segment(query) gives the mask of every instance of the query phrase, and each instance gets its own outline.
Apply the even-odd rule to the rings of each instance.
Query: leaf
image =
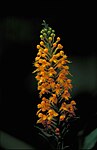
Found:
[[[39,135],[40,135],[48,142],[49,142],[48,138],[42,134],[40,132]]]
[[[4,149],[9,150],[7,149],[11,150],[9,149],[13,150],[16,149],[27,150],[31,150],[29,149],[34,150],[35,150],[37,149],[31,146],[33,145],[30,145],[27,143],[9,134],[3,131],[0,131],[0,149],[2,147]]]
[[[41,133],[48,137],[52,137],[53,136],[45,131],[43,131],[45,130],[36,126],[35,127],[41,131]]]
[[[84,142],[82,146],[82,149],[92,149],[95,145],[97,141],[97,127],[96,129],[91,132],[91,133],[86,136]]]

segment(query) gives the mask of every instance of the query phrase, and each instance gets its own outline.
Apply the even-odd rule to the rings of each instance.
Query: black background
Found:
[[[1,46],[0,55],[0,60],[1,66],[0,73],[1,99],[1,103],[2,123],[1,129],[6,132],[18,138],[27,142],[32,145],[40,147],[45,146],[45,142],[39,137],[34,127],[36,120],[36,106],[40,100],[38,95],[37,86],[34,75],[31,74],[34,68],[32,64],[37,54],[36,45],[39,44],[39,40],[40,31],[42,28],[41,24],[43,19],[56,31],[56,36],[61,36],[61,41],[64,47],[64,50],[70,59],[74,59],[79,60],[79,64],[83,67],[87,68],[87,66],[83,66],[83,60],[87,59],[96,58],[94,70],[94,74],[97,74],[97,57],[96,53],[97,49],[97,33],[96,12],[95,5],[88,7],[88,5],[81,5],[79,4],[74,7],[68,5],[68,7],[61,2],[56,4],[49,1],[49,3],[43,4],[43,7],[35,5],[35,10],[33,5],[30,13],[27,15],[27,10],[19,11],[22,13],[13,13],[6,15],[1,16],[0,23],[0,48]],[[67,139],[67,143],[74,144],[75,150],[77,147],[75,143],[77,143],[77,135],[78,131],[86,129],[84,134],[87,134],[91,131],[97,127],[96,121],[97,117],[97,104],[96,100],[97,96],[97,92],[95,89],[97,89],[97,80],[95,80],[95,86],[94,91],[88,91],[88,88],[81,89],[80,92],[76,92],[73,98],[77,100],[78,114],[80,116],[80,120],[77,121],[72,128],[71,133]],[[84,81],[80,80],[79,84],[85,81],[88,76],[91,73],[87,70],[87,74],[84,74]],[[19,21],[21,27],[20,29],[17,27],[11,28]],[[37,142],[42,143],[41,146],[38,146]],[[79,77],[82,75],[75,71]],[[22,32],[21,38],[20,35],[21,28]],[[73,66],[76,70],[75,64],[76,60]],[[90,80],[94,80],[91,76]],[[91,61],[87,63],[90,65]]]

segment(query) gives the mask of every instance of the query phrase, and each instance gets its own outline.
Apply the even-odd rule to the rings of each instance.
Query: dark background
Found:
[[[46,143],[39,137],[37,132],[34,127],[36,121],[36,117],[37,105],[40,101],[38,94],[37,87],[37,83],[33,74],[32,76],[32,72],[34,68],[32,65],[37,54],[36,45],[39,44],[40,39],[39,39],[42,21],[44,19],[55,31],[57,36],[61,36],[61,43],[64,47],[64,51],[72,62],[71,66],[70,71],[73,74],[72,81],[73,86],[72,97],[77,102],[78,114],[76,115],[80,116],[80,119],[74,123],[71,130],[71,134],[67,138],[66,142],[70,144],[74,143],[74,149],[78,149],[78,135],[79,131],[83,130],[84,132],[83,137],[89,133],[97,127],[96,121],[97,119],[97,56],[96,52],[97,50],[97,31],[96,14],[96,10],[94,6],[93,8],[86,6],[80,8],[78,4],[77,7],[67,7],[62,3],[55,5],[47,5],[44,7],[37,8],[37,9],[33,11],[34,5],[33,6],[30,14],[28,15],[26,14],[26,10],[18,14],[5,15],[0,18],[0,63],[1,67],[0,72],[0,88],[1,86],[0,94],[1,100],[0,102],[2,118],[1,125],[1,130],[22,140],[34,146],[39,148],[45,146]],[[39,144],[41,141],[41,147]]]

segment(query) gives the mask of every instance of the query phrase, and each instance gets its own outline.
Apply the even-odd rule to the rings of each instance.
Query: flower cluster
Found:
[[[58,139],[63,137],[64,135],[64,125],[65,127],[67,123],[68,125],[69,120],[75,116],[75,112],[76,106],[75,108],[76,102],[73,100],[69,100],[71,99],[70,90],[72,89],[71,78],[70,80],[71,73],[70,75],[68,63],[70,63],[71,62],[67,59],[67,55],[64,52],[62,44],[60,42],[60,37],[56,37],[55,32],[52,28],[48,26],[44,20],[42,25],[45,27],[41,30],[40,40],[41,39],[40,43],[37,47],[38,51],[37,55],[35,59],[34,65],[36,68],[33,73],[37,73],[35,77],[38,82],[38,86],[39,94],[41,100],[40,104],[37,105],[38,110],[36,116],[37,114],[38,118],[37,123],[41,123],[43,125],[45,133],[52,135],[53,135]]]

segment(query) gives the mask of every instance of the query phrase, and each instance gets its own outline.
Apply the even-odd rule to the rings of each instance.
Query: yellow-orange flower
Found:
[[[46,24],[44,20],[43,23],[44,27],[41,31],[40,39],[41,39],[40,43],[37,46],[38,51],[35,60],[34,65],[36,68],[37,69],[33,72],[36,73],[36,77],[35,77],[38,82],[38,86],[37,88],[39,91],[39,95],[42,100],[41,101],[37,106],[38,110],[36,114],[38,117],[37,123],[41,123],[44,127],[46,129],[45,131],[57,136],[58,139],[60,135],[61,137],[61,133],[60,132],[62,131],[61,126],[61,124],[68,120],[68,117],[71,117],[75,115],[75,111],[76,107],[75,108],[76,103],[74,100],[70,100],[71,96],[70,92],[68,91],[72,89],[71,79],[67,77],[70,75],[68,63],[70,63],[71,62],[67,59],[67,55],[65,53],[64,55],[63,45],[58,41],[62,40],[58,36],[55,40],[55,31]]]
[[[50,102],[57,104],[57,100],[58,102],[56,94],[51,94],[53,95],[49,98]]]
[[[50,77],[56,74],[57,72],[53,69],[55,68],[51,67],[48,69],[48,73],[49,77]]]
[[[38,86],[38,90],[40,90],[40,94],[39,92],[40,96],[40,97],[44,94],[49,92],[50,86],[47,82],[43,82],[42,84]]]
[[[57,37],[57,42],[61,41],[60,40],[60,37]]]
[[[42,97],[42,102],[36,106],[40,109],[42,110],[40,111],[44,111],[43,112],[49,109],[50,107],[49,101],[45,98],[45,101]]]
[[[60,117],[60,121],[63,121],[65,119],[66,115],[64,114],[63,113]]]
[[[70,96],[70,94],[68,90],[65,90],[63,94],[62,93],[62,98],[66,98],[64,99],[69,100]]]
[[[60,108],[60,110],[63,110],[68,111],[67,106],[68,105],[64,102],[63,102]]]
[[[55,86],[55,87],[54,91],[56,95],[60,95],[62,90],[61,86],[58,82]]]
[[[44,46],[44,42],[42,40],[40,43],[41,46]]]
[[[58,44],[58,49],[62,49],[64,47],[60,44]]]
[[[44,51],[46,53],[48,53],[48,48],[45,48]]]
[[[40,114],[39,112],[38,117],[41,119],[37,120],[37,123],[44,123],[44,122],[47,118],[47,116],[41,113]]]
[[[59,114],[52,109],[49,109],[48,114],[47,120],[48,118],[48,120],[52,120],[54,118],[52,117],[57,117],[58,115]]]
[[[72,105],[76,105],[76,103],[73,99],[71,102]]]
[[[40,47],[40,45],[37,45],[37,49],[41,48]]]
[[[53,47],[56,47],[57,45],[57,43],[53,43]]]

